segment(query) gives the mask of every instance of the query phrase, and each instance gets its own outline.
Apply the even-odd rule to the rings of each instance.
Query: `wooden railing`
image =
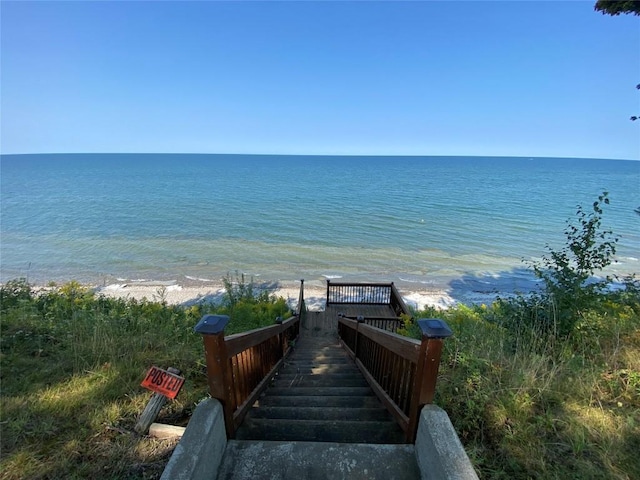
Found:
[[[338,321],[338,328],[341,342],[357,365],[374,391],[404,430],[407,443],[413,443],[415,439],[420,411],[423,405],[433,402],[442,348],[443,339],[451,335],[451,331],[444,321],[437,319],[422,319],[417,321],[423,333],[421,341],[412,339],[365,324],[363,319],[358,320],[342,317]]]
[[[358,321],[367,325],[380,329],[395,333],[403,326],[404,322],[402,318],[398,317],[385,317],[363,316],[350,316],[343,313],[338,313],[338,317]]]
[[[236,430],[251,407],[273,377],[290,351],[292,343],[299,335],[300,319],[305,312],[304,299],[304,281],[301,281],[298,305],[293,316],[285,320],[278,318],[274,325],[224,337],[224,329],[230,318],[225,315],[205,315],[195,327],[195,331],[203,335],[209,388],[211,396],[219,400],[223,407],[227,437],[234,438]]]
[[[342,315],[347,318],[364,320],[365,324],[396,333],[403,323],[401,315],[412,316],[394,283],[353,283],[333,282],[327,280],[327,305],[377,305],[390,307],[394,316],[374,316],[366,315],[362,317]]]
[[[391,286],[391,290],[390,305],[397,317],[403,314],[410,315],[409,310],[397,289],[396,288],[394,283],[392,281]]]
[[[328,279],[327,284],[327,291],[326,304],[353,304],[376,305],[387,305],[391,303],[392,288],[392,284],[372,283],[352,283],[332,282]]]

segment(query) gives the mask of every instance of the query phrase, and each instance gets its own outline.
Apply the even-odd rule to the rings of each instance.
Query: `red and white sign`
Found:
[[[180,376],[154,366],[153,365],[147,374],[141,385],[143,387],[172,399],[174,399],[178,394],[184,383],[185,379]]]

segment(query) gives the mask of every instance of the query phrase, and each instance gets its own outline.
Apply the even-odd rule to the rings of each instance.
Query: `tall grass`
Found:
[[[586,321],[570,335],[561,337],[551,335],[547,329],[528,331],[503,327],[504,304],[499,302],[491,306],[459,307],[443,311],[429,310],[416,313],[416,318],[437,316],[446,319],[455,334],[446,341],[435,401],[447,411],[481,478],[503,479],[528,478],[623,479],[628,480],[640,478],[640,310],[640,299],[635,292],[609,294],[598,309],[585,312]],[[408,321],[404,333],[417,336],[417,331],[412,321]]]
[[[192,329],[204,313],[224,313],[232,316],[227,334],[273,323],[276,316],[286,316],[288,309],[284,300],[267,297],[252,300],[246,296],[234,305],[199,305],[185,308],[160,302],[100,298],[75,282],[37,294],[25,282],[15,281],[0,288],[0,351],[2,391],[0,397],[0,479],[133,478],[158,478],[175,443],[134,435],[133,426],[152,394],[138,386],[151,365],[180,368],[186,380],[180,395],[163,409],[159,421],[180,425],[186,423],[195,405],[208,394],[202,340]]]
[[[181,307],[158,302],[99,298],[75,282],[36,295],[25,282],[11,282],[0,289],[0,351],[2,391],[0,397],[0,479],[147,479],[159,477],[175,443],[137,436],[132,430],[151,394],[138,386],[150,365],[179,367],[187,380],[179,396],[162,410],[159,421],[184,426],[197,402],[208,395],[202,341],[192,328],[204,313],[230,313],[229,333],[272,323],[276,316],[287,316],[285,301],[254,292],[250,295],[232,295],[237,301],[217,306],[201,305]],[[523,329],[508,321],[522,305],[499,302],[491,305],[416,312],[414,317],[441,317],[450,324],[455,336],[446,340],[435,401],[446,410],[482,479],[640,479],[640,296],[632,284],[626,291],[605,293],[591,309],[582,311],[573,333],[561,337],[546,329]],[[242,278],[231,279],[228,288],[248,291]],[[418,335],[414,321],[407,318],[405,335]]]

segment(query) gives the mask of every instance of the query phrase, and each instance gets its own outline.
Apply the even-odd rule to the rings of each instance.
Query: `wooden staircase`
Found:
[[[374,394],[356,366],[334,336],[328,336],[318,328],[315,336],[308,332],[301,336],[294,349],[270,385],[249,411],[242,424],[236,432],[236,440],[294,441],[383,444],[399,444],[404,442],[404,433]]]

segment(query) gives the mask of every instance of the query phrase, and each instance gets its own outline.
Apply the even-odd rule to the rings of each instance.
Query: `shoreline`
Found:
[[[188,282],[140,280],[138,281],[124,281],[120,283],[110,283],[102,286],[88,285],[96,294],[114,298],[159,301],[166,301],[167,304],[189,306],[201,303],[221,303],[226,292],[222,282]],[[441,287],[423,288],[408,288],[395,285],[407,305],[419,310],[429,307],[433,307],[445,309],[460,304],[490,304],[499,296],[511,296],[512,292],[490,289],[486,291],[472,290],[463,293],[458,291],[454,297],[450,289]],[[300,288],[300,281],[272,282],[254,282],[255,291],[267,291],[275,296],[284,298],[292,309],[297,306]],[[313,280],[304,282],[304,299],[310,311],[324,310],[326,297],[326,281]],[[334,279],[339,282],[344,279]]]
[[[416,310],[421,310],[430,307],[445,309],[459,305],[491,305],[498,297],[509,298],[519,294],[526,294],[539,290],[540,282],[530,271],[521,270],[515,275],[500,275],[488,273],[477,275],[470,274],[454,278],[440,278],[429,281],[416,281],[392,275],[390,277],[377,275],[324,275],[304,280],[304,295],[308,310],[315,311],[324,310],[328,280],[351,283],[393,283],[408,306]],[[76,280],[79,284],[90,289],[97,295],[114,298],[156,301],[163,301],[170,305],[181,305],[187,307],[201,303],[222,303],[226,292],[223,277],[218,280],[181,275],[153,279],[147,278],[129,279],[113,276],[105,276],[98,280]],[[284,298],[292,309],[296,309],[300,288],[300,280],[288,279],[269,280],[261,276],[255,277],[245,274],[245,282],[253,284],[254,292],[266,291],[273,295]],[[30,284],[37,291],[47,291],[54,285],[61,286],[75,279],[66,279],[49,283],[35,282]],[[613,281],[613,288],[617,288],[618,281]],[[594,279],[603,279],[596,275]]]
[[[498,297],[509,298],[519,294],[526,294],[536,291],[540,286],[540,281],[528,275],[520,275],[513,277],[486,274],[479,276],[470,275],[445,282],[440,281],[426,282],[394,281],[383,278],[369,279],[337,275],[317,277],[311,280],[304,280],[304,297],[309,311],[320,311],[325,309],[327,281],[363,283],[393,283],[407,305],[416,310],[422,310],[428,307],[446,309],[460,305],[491,305]],[[187,307],[201,303],[211,303],[218,304],[223,301],[226,292],[222,278],[218,281],[208,279],[185,276],[176,276],[171,279],[128,279],[112,277],[103,277],[100,283],[89,281],[77,281],[81,285],[90,289],[97,295],[112,298],[143,300],[165,302],[170,305],[179,305]],[[300,289],[300,280],[269,280],[245,276],[246,283],[252,283],[254,291],[259,293],[266,291],[275,296],[284,298],[292,310],[297,307]],[[73,280],[47,283],[30,283],[35,292],[45,292],[55,286],[61,286]],[[613,280],[612,288],[619,288],[621,282]],[[604,278],[596,276],[596,280]]]

